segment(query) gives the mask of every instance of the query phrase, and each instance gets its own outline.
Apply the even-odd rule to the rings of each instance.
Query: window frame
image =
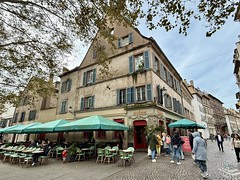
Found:
[[[66,112],[68,111],[67,104],[67,100],[62,100],[61,104],[61,108],[59,113],[62,114],[68,113]],[[65,103],[65,107],[63,110],[64,105],[63,107],[63,103]]]

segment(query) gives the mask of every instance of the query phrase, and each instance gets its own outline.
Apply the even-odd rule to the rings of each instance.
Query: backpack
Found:
[[[166,143],[169,144],[171,143],[171,141],[169,137],[166,137]]]
[[[181,144],[183,145],[185,142],[181,137]]]

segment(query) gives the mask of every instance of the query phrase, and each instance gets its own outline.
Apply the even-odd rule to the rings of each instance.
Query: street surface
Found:
[[[40,180],[46,180],[50,179],[53,180],[57,179],[62,180],[101,180],[99,179],[108,180],[137,180],[141,179],[152,180],[158,179],[167,180],[196,180],[201,179],[199,168],[193,163],[191,156],[185,156],[185,160],[181,160],[182,165],[170,164],[170,156],[166,157],[162,156],[158,158],[156,163],[152,163],[151,161],[144,152],[135,152],[135,163],[130,166],[124,167],[118,166],[118,162],[113,164],[96,164],[94,160],[87,160],[79,162],[67,163],[63,164],[60,160],[50,159],[49,164],[35,167],[22,167],[15,164],[4,163],[0,162],[0,180]],[[224,152],[220,152],[215,141],[214,142],[208,141],[208,159],[207,163],[210,180],[240,180],[240,165],[237,164],[234,151],[232,150],[229,141],[224,142]]]

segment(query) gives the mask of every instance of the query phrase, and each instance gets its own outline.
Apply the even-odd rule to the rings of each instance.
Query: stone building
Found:
[[[229,133],[231,135],[233,133],[239,133],[240,131],[240,116],[239,112],[235,111],[237,110],[231,109],[226,109],[225,107],[224,111],[226,119],[227,127],[228,132],[226,133]]]
[[[116,38],[113,43],[116,45],[116,50],[97,34],[96,38],[93,42],[79,67],[72,70],[66,71],[60,76],[61,80],[56,117],[58,118],[77,119],[93,115],[101,115],[130,127],[132,133],[122,132],[123,136],[124,146],[132,145],[137,149],[146,149],[146,129],[153,126],[158,128],[161,131],[166,130],[170,135],[173,129],[169,129],[167,125],[186,116],[194,120],[193,110],[191,104],[192,95],[182,82],[182,78],[153,38],[149,38],[144,36],[135,28],[119,25],[117,26],[112,26],[112,33]],[[97,61],[99,56],[101,55],[96,47],[97,43],[104,47],[105,51],[108,56],[109,68],[108,75],[101,75],[101,67]],[[94,137],[100,141],[118,141],[118,132],[112,132],[98,131],[94,133]],[[87,133],[68,133],[74,140],[87,137]]]

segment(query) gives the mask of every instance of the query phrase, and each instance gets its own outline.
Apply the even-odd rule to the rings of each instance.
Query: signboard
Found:
[[[182,146],[183,153],[184,152],[192,152],[189,140],[189,137],[187,136],[181,136],[181,137],[185,142]]]

